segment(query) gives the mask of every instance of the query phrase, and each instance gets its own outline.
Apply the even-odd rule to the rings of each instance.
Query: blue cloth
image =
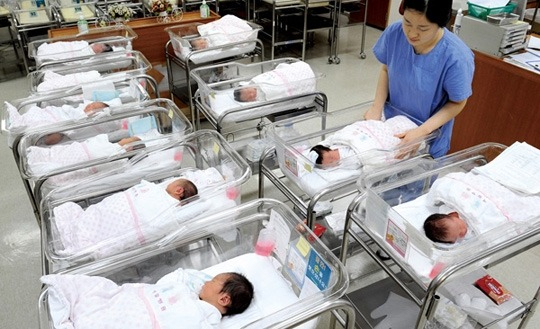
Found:
[[[393,106],[401,110],[422,123],[428,119],[450,100],[458,102],[467,99],[472,93],[472,82],[474,71],[474,56],[471,50],[454,34],[444,28],[443,37],[429,53],[417,55],[405,37],[401,22],[397,22],[387,27],[373,48],[374,53],[377,59],[388,67],[389,94],[387,101]],[[441,135],[432,143],[430,152],[436,158],[444,155],[449,151],[452,128],[454,119],[450,121],[441,127]],[[389,110],[385,108],[385,117]],[[387,117],[392,117],[389,112]]]

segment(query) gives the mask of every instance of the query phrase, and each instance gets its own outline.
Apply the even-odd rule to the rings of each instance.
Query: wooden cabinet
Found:
[[[389,9],[390,7],[390,0],[368,0],[367,25],[375,27],[381,29],[385,29],[387,25]]]
[[[515,66],[500,59],[475,51],[475,73],[473,81],[473,94],[469,99],[464,110],[456,117],[454,126],[450,152],[456,151],[485,142],[498,142],[509,146],[516,141],[526,142],[540,149],[540,74]]]

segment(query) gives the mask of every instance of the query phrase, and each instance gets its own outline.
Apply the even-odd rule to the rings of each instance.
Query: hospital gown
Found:
[[[217,308],[206,302],[199,299],[199,294],[205,282],[211,280],[210,276],[200,271],[179,269],[165,276],[154,284],[130,283],[119,285],[106,278],[96,276],[57,274],[42,276],[41,281],[48,286],[48,302],[52,320],[56,329],[87,329],[105,328],[114,329],[181,328],[199,328],[204,329],[219,328],[222,316]]]
[[[445,28],[443,37],[428,54],[416,54],[413,48],[408,42],[403,31],[402,22],[397,22],[387,27],[373,48],[374,54],[379,61],[388,66],[388,102],[393,106],[403,111],[423,123],[440,110],[447,101],[461,101],[467,99],[472,93],[472,81],[474,70],[474,59],[472,51],[455,35]],[[429,152],[435,157],[439,157],[447,153],[449,149],[452,130],[454,119],[450,121],[441,127],[441,134],[433,143]],[[393,116],[391,109],[387,106],[384,113],[387,118]]]

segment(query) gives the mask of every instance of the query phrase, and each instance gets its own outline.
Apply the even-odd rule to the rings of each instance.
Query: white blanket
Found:
[[[37,86],[36,90],[39,92],[44,92],[53,90],[57,89],[66,88],[90,82],[94,82],[100,79],[101,75],[98,71],[92,70],[93,71],[75,73],[63,75],[56,73],[52,71],[46,71],[43,78],[43,81]]]
[[[315,92],[316,88],[316,80],[315,75],[309,64],[302,61],[298,61],[290,64],[284,63],[279,64],[275,69],[258,75],[251,79],[250,84],[255,84],[264,92],[264,100],[268,101],[291,96]]]
[[[252,51],[255,47],[255,41],[257,37],[258,31],[252,29],[250,25],[245,21],[233,15],[226,15],[218,20],[205,24],[197,26],[200,37],[205,38],[209,47],[215,47],[224,46],[222,49],[208,50],[189,56],[190,60],[197,64],[211,61]],[[179,57],[185,59],[192,51],[189,41],[178,36],[179,35],[170,34],[175,54]],[[252,42],[226,47],[228,44],[242,41],[254,41]]]
[[[41,281],[48,286],[48,300],[53,322],[56,329],[86,328],[91,329],[102,328],[117,329],[124,328],[128,329],[169,328],[219,328],[221,315],[217,308],[198,298],[203,283],[211,279],[209,275],[199,271],[178,269],[175,273],[174,280],[160,280],[154,284],[147,284],[139,283],[118,285],[112,281],[102,277],[96,277],[81,275],[47,275],[42,277]]]
[[[87,117],[83,110],[88,103],[81,103],[78,107],[73,107],[68,105],[64,105],[60,107],[54,106],[49,106],[42,108],[37,106],[33,106],[24,113],[21,114],[13,105],[8,102],[5,102],[5,106],[9,118],[8,121],[8,129],[14,129],[22,127],[37,127],[58,122],[81,119]]]
[[[350,148],[354,155],[341,159],[341,164],[335,167],[321,168],[315,167],[315,162],[308,157],[310,152],[307,148],[303,153],[303,159],[297,159],[297,177],[289,175],[293,180],[297,181],[302,190],[312,196],[318,192],[336,182],[359,176],[363,170],[369,170],[375,167],[396,162],[396,152],[390,150],[398,146],[401,140],[393,135],[418,127],[411,120],[404,116],[396,116],[385,121],[373,120],[362,120],[349,125],[336,132],[320,143],[331,148]],[[285,165],[280,163],[283,171],[289,172]],[[308,158],[309,160],[308,171],[304,163]]]
[[[8,119],[8,123],[7,128],[10,130],[22,128],[34,128],[56,123],[86,118],[87,116],[84,111],[84,108],[92,102],[85,100],[77,106],[64,105],[60,106],[47,106],[42,108],[34,105],[29,108],[24,113],[20,113],[13,105],[8,102],[5,102],[5,107],[7,111]],[[110,106],[117,106],[122,104],[120,98],[114,98],[109,101],[103,102]]]
[[[540,220],[539,210],[540,204],[540,197],[533,195],[520,195],[492,180],[484,176],[470,172],[468,173],[450,173],[436,180],[428,194],[428,202],[434,205],[443,203],[456,211],[480,234],[491,230],[508,222],[518,222],[525,225],[531,224],[536,220]]]
[[[166,186],[172,179],[157,185],[143,180],[140,184],[134,186],[123,192],[116,193],[85,209],[72,202],[67,202],[58,206],[53,209],[54,219],[63,248],[54,251],[62,256],[70,256],[83,252],[94,252],[95,258],[100,258],[120,252],[138,245],[143,245],[163,237],[172,232],[179,230],[187,220],[194,220],[203,213],[207,215],[236,205],[235,201],[228,198],[224,193],[205,197],[204,189],[213,186],[217,186],[223,183],[223,179],[214,167],[203,171],[193,171],[182,176],[193,181],[199,190],[199,199],[182,206],[165,191]]]
[[[30,146],[26,152],[28,171],[36,176],[46,175],[54,170],[94,159],[106,157],[125,152],[125,149],[118,144],[109,142],[107,134],[100,134],[80,142],[75,142],[67,144],[61,144],[48,147]]]
[[[47,60],[56,60],[67,59],[76,57],[89,56],[95,54],[91,47],[87,41],[82,40],[80,41],[60,41],[48,43],[44,43],[40,45],[37,49],[36,55],[36,59],[39,59],[40,61]]]

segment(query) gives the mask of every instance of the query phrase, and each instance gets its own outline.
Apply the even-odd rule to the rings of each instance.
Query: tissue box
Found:
[[[489,275],[485,275],[479,279],[475,282],[476,286],[480,289],[494,301],[498,305],[499,305],[511,299],[512,297],[511,293],[505,288],[497,281]]]

